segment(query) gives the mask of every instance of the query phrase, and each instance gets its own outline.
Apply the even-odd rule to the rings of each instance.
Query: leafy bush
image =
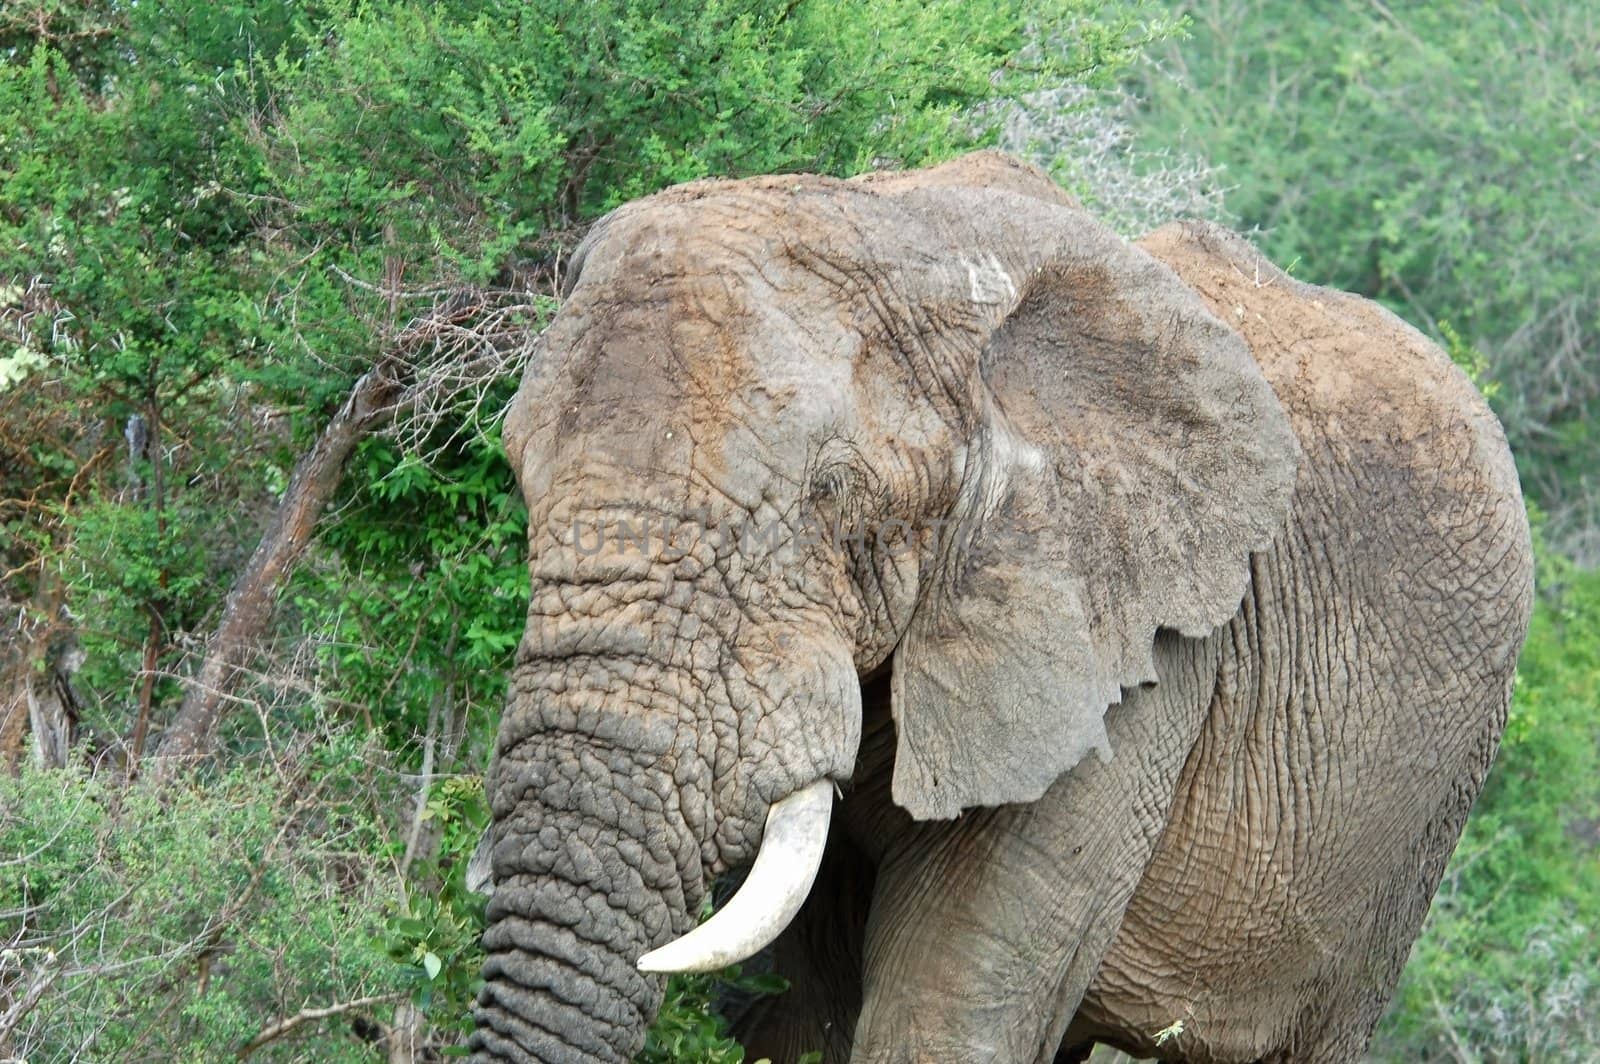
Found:
[[[662,1010],[648,1036],[645,1047],[635,1059],[635,1064],[740,1064],[745,1059],[743,1049],[727,1034],[727,1024],[716,1010],[719,995],[726,986],[747,994],[779,993],[788,985],[776,976],[741,976],[739,966],[734,966],[717,975],[675,975],[670,980]]]
[[[467,865],[488,823],[488,812],[480,776],[448,778],[429,788],[423,818],[438,835],[436,854],[424,876],[407,883],[404,901],[395,907],[384,926],[386,953],[404,966],[402,984],[412,988],[414,1002],[434,1019],[435,1027],[448,1036],[463,1038],[471,1029],[470,1009],[482,984],[480,971],[483,955],[480,941],[485,924],[485,898],[466,887]]]
[[[364,780],[350,772],[366,752],[347,738],[276,760],[249,760],[159,801],[148,788],[125,788],[80,769],[25,771],[19,779],[0,778],[0,908],[0,995],[13,1002],[37,991],[37,1002],[0,1041],[7,1054],[39,1064],[82,1059],[212,1061],[250,1044],[278,1016],[291,1017],[301,1009],[375,998],[380,1009],[397,1000],[397,967],[375,946],[373,921],[389,879],[382,862],[384,833],[372,814]],[[345,1024],[303,1024],[293,1040],[264,1046],[258,1059],[370,1060],[371,1054]]]

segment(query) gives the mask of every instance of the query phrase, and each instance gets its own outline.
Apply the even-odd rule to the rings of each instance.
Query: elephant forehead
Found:
[[[566,403],[568,430],[583,428],[583,418],[647,417],[668,407],[689,424],[709,427],[771,413],[816,411],[836,416],[863,341],[844,313],[823,301],[788,298],[786,288],[743,273],[699,269],[578,292],[546,334],[528,379],[543,378],[546,392]]]
[[[768,298],[798,297],[813,302],[823,295],[839,301],[891,287],[901,300],[932,303],[997,302],[1015,294],[1018,280],[1012,264],[975,242],[966,200],[954,214],[940,201],[953,193],[917,196],[881,195],[868,185],[809,176],[794,178],[705,183],[670,190],[626,206],[604,222],[586,252],[580,288],[620,285],[635,290],[698,275],[743,277],[760,284]]]
[[[728,412],[719,405],[742,395],[807,407],[803,399],[822,385],[847,382],[843,369],[859,374],[881,353],[930,382],[917,366],[933,345],[947,349],[988,329],[1015,304],[1024,277],[1005,255],[956,240],[960,234],[921,203],[912,207],[843,182],[806,177],[777,187],[771,180],[715,184],[690,199],[676,189],[620,210],[582,250],[581,276],[547,335],[541,362],[570,364],[576,383],[626,405],[632,396],[662,394],[701,404],[698,413],[714,419]],[[609,363],[609,372],[593,373],[591,363]]]
[[[631,462],[695,461],[715,470],[749,470],[757,457],[792,476],[811,458],[818,437],[896,437],[912,445],[970,429],[972,381],[983,339],[1019,302],[1033,272],[1033,255],[1066,229],[1072,212],[1003,190],[895,190],[813,176],[685,185],[626,206],[600,224],[579,252],[576,283],[530,365],[506,432],[508,445],[547,458],[563,446],[616,451]]]
[[[679,189],[623,209],[588,248],[573,299],[586,307],[648,301],[676,323],[677,335],[701,340],[686,346],[685,357],[706,359],[717,353],[713,332],[766,375],[788,376],[798,363],[802,377],[816,383],[818,360],[839,359],[854,365],[859,378],[898,378],[902,395],[931,388],[930,398],[961,389],[948,375],[961,376],[984,335],[1011,310],[1026,284],[1030,262],[1009,243],[977,239],[964,198],[947,191],[927,196],[885,196],[851,183],[807,178],[778,188],[770,181],[717,184],[685,202]],[[718,357],[710,367],[724,381],[733,364]],[[959,410],[940,410],[945,420],[961,420]]]
[[[506,441],[532,500],[554,478],[579,468],[609,468],[712,481],[718,493],[754,506],[775,475],[796,478],[809,458],[808,442],[824,431],[852,432],[855,414],[851,388],[858,337],[827,317],[796,318],[785,304],[747,278],[698,270],[629,285],[605,285],[576,292],[546,335],[529,366],[507,422]]]

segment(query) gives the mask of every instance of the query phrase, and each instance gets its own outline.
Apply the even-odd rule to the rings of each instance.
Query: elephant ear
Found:
[[[1071,231],[1061,250],[1027,272],[1013,306],[986,339],[980,367],[984,410],[967,453],[955,535],[942,547],[939,573],[927,584],[894,658],[893,701],[899,736],[892,794],[917,819],[955,817],[964,807],[1031,801],[1092,750],[1110,758],[1103,717],[1125,688],[1157,681],[1151,649],[1158,628],[1203,637],[1236,613],[1246,585],[1250,552],[1267,548],[1285,523],[1299,450],[1286,416],[1245,346],[1169,269],[1076,211],[1064,211]]]

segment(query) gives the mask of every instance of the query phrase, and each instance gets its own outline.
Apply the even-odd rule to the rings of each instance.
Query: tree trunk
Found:
[[[416,1064],[422,1057],[421,1049],[425,1044],[425,1018],[422,1012],[407,1000],[397,1005],[394,1012],[393,1022],[387,1030],[386,1064]]]
[[[30,729],[29,722],[28,702],[24,685],[27,681],[26,671],[8,665],[0,669],[0,771],[13,776],[18,772],[23,758]]]
[[[45,767],[60,768],[66,764],[75,716],[68,678],[51,665],[45,676],[40,676],[35,667],[35,656],[29,652],[4,671],[0,684],[0,771],[13,775],[19,771],[31,737],[35,762]]]
[[[318,516],[340,483],[344,466],[358,442],[390,413],[398,386],[394,376],[395,359],[385,358],[357,380],[341,409],[329,422],[310,451],[298,463],[277,512],[248,563],[228,595],[221,622],[172,722],[168,727],[152,761],[149,776],[158,781],[170,778],[179,768],[207,752],[216,723],[232,698],[247,660],[270,621],[276,599],[313,533]]]
[[[71,742],[73,718],[69,712],[67,700],[62,697],[60,689],[54,684],[43,690],[31,684],[25,688],[29,704],[29,715],[35,739],[35,746],[40,765],[51,768],[65,767]]]
[[[60,588],[47,572],[42,570],[31,610],[19,607],[16,619],[6,618],[16,637],[0,651],[0,770],[13,775],[19,771],[31,734],[35,761],[44,767],[64,767],[77,715],[77,701],[72,686],[72,675],[79,663],[75,632],[62,618]]]

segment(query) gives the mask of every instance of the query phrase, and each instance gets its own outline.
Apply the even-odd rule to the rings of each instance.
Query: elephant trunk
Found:
[[[666,970],[701,970],[740,959],[773,938],[803,902],[822,852],[834,778],[846,776],[854,754],[860,695],[848,646],[802,614],[775,619],[768,604],[754,622],[749,603],[734,598],[729,585],[751,587],[747,560],[688,520],[675,536],[646,536],[611,512],[580,522],[558,509],[536,520],[528,620],[487,786],[494,820],[489,857],[493,881],[482,990],[471,1045],[478,1061],[625,1062],[638,1051],[661,1002]],[[713,877],[758,856],[756,889],[742,892],[700,933],[674,943],[694,928]],[[766,852],[762,836],[789,842]]]
[[[653,946],[691,928],[705,893],[700,845],[680,814],[671,778],[628,752],[563,739],[546,739],[537,759],[520,760],[504,752],[497,766],[496,804],[517,798],[513,810],[498,811],[493,861],[497,873],[485,935],[484,987],[475,1011],[474,1061],[506,1060],[566,1064],[629,1061],[642,1045],[644,1034],[661,1003],[663,980],[637,970],[636,960]]]
[[[499,844],[529,871],[513,875],[496,886],[490,900],[484,971],[486,985],[476,1013],[475,1061],[536,1059],[549,1062],[629,1061],[660,1004],[660,979],[647,973],[716,970],[748,958],[771,942],[795,916],[809,892],[825,849],[834,785],[824,779],[772,805],[754,866],[737,894],[711,920],[663,946],[644,952],[663,937],[663,929],[680,930],[698,908],[701,881],[676,862],[657,862],[650,884],[634,873],[652,838],[670,837],[672,819],[651,803],[642,838],[620,825],[590,818],[570,834],[558,826],[563,818],[546,810],[536,818],[547,825],[530,834],[513,827]],[[528,862],[527,853],[549,846],[548,855]]]

